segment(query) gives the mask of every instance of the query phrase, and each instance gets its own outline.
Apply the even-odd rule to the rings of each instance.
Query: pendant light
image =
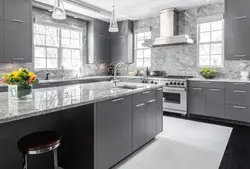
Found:
[[[113,0],[113,4],[112,9],[113,7],[112,12],[112,16],[110,22],[109,32],[118,32],[119,30],[116,17],[115,15],[115,11],[114,0]]]
[[[63,0],[55,0],[53,11],[52,16],[53,19],[58,20],[62,20],[66,19],[66,13],[64,7]]]

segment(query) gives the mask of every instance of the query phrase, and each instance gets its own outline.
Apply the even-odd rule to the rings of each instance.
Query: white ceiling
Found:
[[[189,9],[195,7],[206,5],[213,3],[223,3],[224,0],[115,0],[116,17],[120,20],[127,19],[137,20],[141,18],[146,18],[151,16],[155,16],[159,15],[159,11],[163,9],[170,8],[177,8],[178,10],[182,10]],[[112,12],[112,8],[113,0],[79,0],[77,1],[81,1],[86,4],[89,4],[104,10],[99,13],[89,10],[87,10],[81,7],[76,5],[72,5],[72,3],[67,3],[67,0],[64,0],[64,5],[67,10],[71,11],[87,16],[104,20],[109,20],[110,16],[110,12],[108,15],[107,12],[108,11]],[[36,1],[51,5],[54,5],[54,0],[34,0]]]
[[[131,18],[133,19],[142,18],[159,15],[159,11],[163,9],[170,8],[176,8],[179,10],[189,9],[195,7],[206,5],[212,3],[219,3],[219,2],[223,3],[224,0],[115,0],[115,4],[117,17],[118,19]],[[80,0],[87,3],[88,3],[106,10],[110,11],[112,10],[112,6],[113,0]]]

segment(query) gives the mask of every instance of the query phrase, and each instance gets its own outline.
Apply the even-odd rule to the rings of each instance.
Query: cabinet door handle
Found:
[[[246,85],[246,83],[233,83],[236,85]]]
[[[240,57],[246,57],[246,55],[234,55],[233,57],[239,58]]]
[[[234,108],[241,109],[246,109],[246,107],[240,106],[233,106]]]
[[[202,90],[202,88],[191,88],[194,90]]]
[[[213,82],[200,82],[203,84],[211,84]]]
[[[142,104],[140,104],[136,105],[136,109],[137,108],[141,107],[145,105],[143,102]]]
[[[210,89],[210,91],[214,91],[219,92],[222,90],[218,89]]]
[[[142,93],[145,95],[150,93],[150,91],[149,91],[145,92]]]
[[[23,60],[23,58],[13,58],[13,60]]]
[[[246,19],[248,17],[246,16],[242,16],[240,17],[236,17],[235,20]]]
[[[157,101],[155,100],[152,100],[148,101],[148,103],[152,103]]]
[[[234,90],[234,93],[246,93],[246,91]]]
[[[160,88],[158,89],[156,90],[158,91],[162,91],[164,89]]]
[[[116,102],[124,100],[124,98],[120,98],[118,99],[112,100],[113,103]]]
[[[15,19],[12,19],[13,22],[22,23],[24,23],[24,21]]]
[[[100,35],[96,35],[99,37],[105,38],[103,37],[105,36]]]

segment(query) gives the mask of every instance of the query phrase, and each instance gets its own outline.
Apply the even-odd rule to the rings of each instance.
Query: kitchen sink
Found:
[[[129,85],[125,85],[121,86],[117,86],[117,88],[126,89],[137,89],[145,87],[143,86]]]

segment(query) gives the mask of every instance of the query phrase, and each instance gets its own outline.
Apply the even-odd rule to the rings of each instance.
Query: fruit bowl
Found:
[[[201,76],[207,79],[211,79],[215,78],[217,73],[215,69],[204,68],[204,70],[203,68],[200,72]]]

